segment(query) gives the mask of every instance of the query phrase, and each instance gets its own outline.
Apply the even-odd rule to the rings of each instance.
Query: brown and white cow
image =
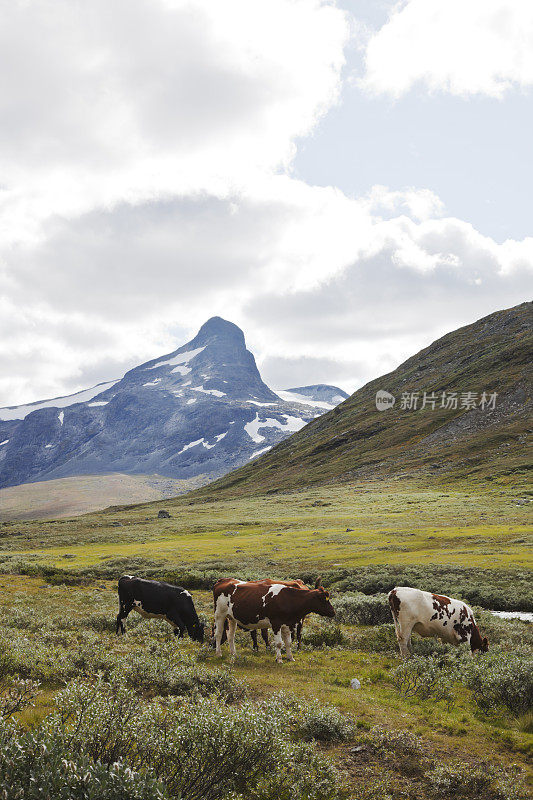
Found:
[[[272,628],[274,635],[274,644],[278,663],[282,662],[281,650],[284,643],[288,660],[293,661],[291,646],[291,629],[299,623],[308,614],[313,612],[325,617],[333,617],[335,612],[329,598],[329,593],[320,584],[320,579],[313,590],[301,585],[289,585],[271,580],[245,581],[234,579],[220,579],[213,588],[214,599],[216,654],[222,656],[221,645],[226,619],[228,619],[228,639],[230,654],[235,656],[235,632],[237,625],[246,630],[261,630]]]
[[[296,625],[291,627],[291,642],[297,641],[297,650],[301,649],[301,640],[304,620],[300,619]],[[264,582],[270,584],[279,583],[288,586],[292,586],[296,588],[308,589],[309,588],[302,580],[298,579],[274,581],[269,579],[264,579]],[[254,652],[259,650],[257,634],[257,630],[253,628],[250,632]],[[225,620],[221,643],[222,644],[226,643],[229,626],[228,617]],[[269,648],[269,644],[268,629],[264,627],[261,631],[261,635],[267,649]],[[212,639],[215,640],[215,624],[212,625]],[[237,627],[243,628],[238,623]],[[251,582],[250,578],[247,582]]]
[[[472,653],[489,650],[487,637],[482,638],[476,623],[472,609],[462,601],[442,595],[432,593],[409,587],[397,587],[389,592],[388,598],[391,609],[401,656],[406,659],[411,651],[411,635],[413,631],[424,637],[436,637],[449,644],[458,645],[465,642],[469,644]]]

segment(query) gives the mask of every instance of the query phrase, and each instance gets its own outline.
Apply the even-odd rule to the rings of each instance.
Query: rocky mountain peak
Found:
[[[318,387],[302,387],[302,393],[287,392],[275,393],[263,382],[252,353],[246,349],[244,334],[238,326],[220,317],[212,317],[204,323],[194,338],[172,352],[147,361],[126,373],[123,378],[68,397],[53,399],[18,408],[0,409],[0,487],[38,479],[114,472],[152,474],[206,481],[250,460],[273,446],[340,401],[340,389],[328,387],[337,399],[329,401]]]
[[[198,346],[201,344],[216,343],[224,342],[245,348],[245,339],[243,331],[236,325],[218,316],[213,316],[202,325],[192,343]]]

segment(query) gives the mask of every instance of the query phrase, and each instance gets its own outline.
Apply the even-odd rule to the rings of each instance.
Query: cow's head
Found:
[[[479,630],[475,624],[473,628],[470,639],[471,650],[473,654],[480,652],[487,652],[489,648],[489,643],[487,637],[481,637]]]
[[[335,617],[335,611],[330,600],[330,593],[322,587],[320,579],[318,579],[315,585],[316,589],[312,590],[314,596],[315,606],[315,612],[323,616],[330,617]]]
[[[197,619],[197,620],[192,623],[188,629],[188,631],[190,638],[196,641],[200,642],[204,642],[204,624]]]

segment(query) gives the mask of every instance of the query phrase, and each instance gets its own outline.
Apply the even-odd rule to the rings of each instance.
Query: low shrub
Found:
[[[166,800],[169,796],[162,783],[155,779],[149,770],[141,774],[136,773],[120,761],[107,764],[92,760],[89,756],[66,747],[62,737],[53,735],[42,728],[26,732],[0,721],[0,797],[4,800],[41,800],[48,797],[57,800]]]
[[[512,569],[477,569],[474,575],[469,567],[436,565],[376,565],[370,566],[333,569],[322,574],[324,585],[341,592],[361,592],[368,595],[387,593],[395,586],[409,586],[429,591],[435,591],[465,600],[472,605],[477,605],[487,609],[533,611],[533,589],[530,570],[518,568]]]
[[[208,669],[190,659],[181,659],[177,663],[175,646],[173,642],[157,648],[152,647],[150,652],[138,652],[127,655],[118,668],[118,673],[135,689],[147,690],[159,695],[203,697],[217,695],[227,703],[232,703],[243,699],[246,694],[246,684],[238,679],[227,669],[221,668]]]
[[[459,681],[460,671],[457,660],[449,657],[437,656],[422,657],[414,656],[401,662],[397,668],[392,672],[391,681],[401,696],[408,699],[444,701],[449,708],[454,704],[453,686]]]
[[[381,625],[373,627],[361,632],[357,632],[353,639],[353,646],[357,649],[372,652],[398,652],[398,648],[394,625],[390,624],[387,625]]]
[[[512,769],[502,769],[489,764],[462,763],[439,764],[427,773],[427,780],[434,795],[439,798],[445,798],[451,800],[470,800],[475,797],[484,800],[520,800],[527,796],[523,781],[519,771]]]
[[[484,712],[488,713],[498,706],[503,706],[515,715],[524,714],[533,708],[533,671],[531,667],[531,654],[510,653],[493,650],[488,653],[473,659],[467,670],[466,679],[467,685],[472,689],[474,700]]]
[[[387,761],[391,761],[401,767],[401,771],[407,774],[422,773],[425,768],[427,760],[426,755],[421,739],[414,734],[407,730],[389,730],[376,725],[370,732],[362,737],[363,741]]]
[[[347,592],[334,598],[333,603],[336,613],[336,619],[342,623],[352,625],[375,625],[389,623],[391,622],[391,612],[386,594],[370,595],[366,595],[361,593]]]
[[[314,704],[308,704],[302,707],[302,711],[298,726],[298,731],[302,738],[309,740],[315,739],[324,742],[346,741],[352,738],[355,729],[352,723],[333,706],[321,706]]]
[[[45,723],[46,730],[64,743],[65,749],[85,753],[96,762],[107,764],[123,761],[140,774],[153,770],[153,774],[164,782],[170,796],[182,800],[218,800],[238,794],[269,800],[275,797],[294,797],[309,800],[331,800],[338,796],[335,773],[331,764],[308,745],[292,742],[284,706],[275,702],[254,703],[247,701],[235,706],[226,706],[210,698],[194,700],[179,698],[168,699],[165,703],[143,701],[124,681],[113,678],[109,683],[74,680],[57,697],[57,711]]]
[[[303,644],[313,647],[332,647],[345,646],[349,644],[349,640],[338,625],[329,623],[321,622],[318,627],[304,629],[302,637]]]
[[[33,705],[33,701],[37,695],[39,690],[39,683],[29,680],[24,680],[17,678],[11,678],[0,690],[0,718],[4,719],[8,719],[28,706]]]

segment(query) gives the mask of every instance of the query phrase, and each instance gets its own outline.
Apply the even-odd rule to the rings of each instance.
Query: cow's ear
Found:
[[[321,577],[318,577],[315,583],[315,589],[318,589],[321,585],[322,581]]]

